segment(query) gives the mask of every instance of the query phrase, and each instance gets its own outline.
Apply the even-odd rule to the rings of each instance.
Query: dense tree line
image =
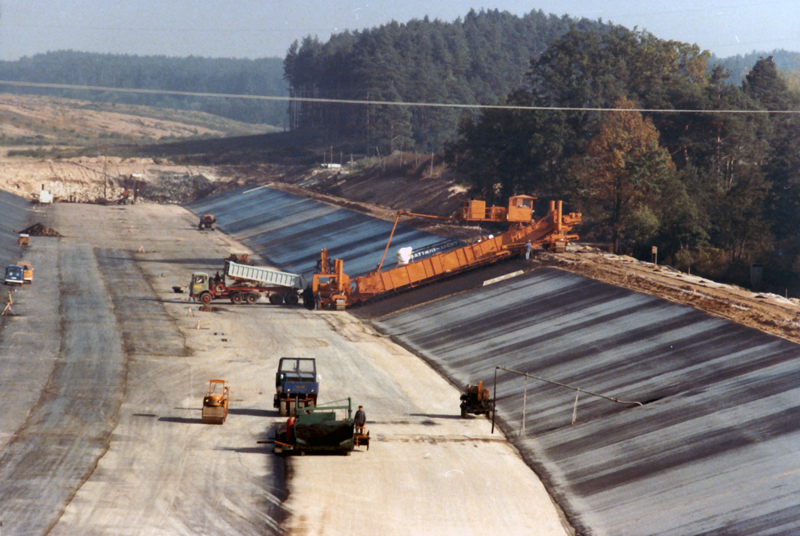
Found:
[[[530,61],[544,52],[550,42],[567,32],[574,23],[587,28],[600,23],[575,20],[534,11],[522,17],[496,10],[476,12],[472,10],[462,19],[447,23],[426,18],[402,24],[395,22],[373,29],[335,34],[326,44],[311,36],[292,45],[285,59],[285,74],[292,95],[299,98],[401,102],[471,104],[494,104],[511,90],[520,86]],[[454,109],[376,105],[365,106],[311,102],[298,102],[290,108],[291,127],[299,129],[327,128],[347,134],[362,147],[385,153],[399,149],[428,151],[440,149],[455,136],[462,111]]]
[[[0,61],[0,79],[4,80],[103,87],[207,93],[276,96],[288,96],[288,87],[283,78],[283,61],[279,58],[266,58],[253,60],[217,58],[114,55],[63,51],[28,56],[16,61]],[[245,99],[180,96],[156,93],[148,94],[51,89],[13,88],[6,86],[2,90],[30,94],[43,94],[62,97],[84,99],[96,102],[109,102],[201,111],[245,122],[287,126],[286,101],[264,101]]]
[[[450,24],[426,19],[333,36],[326,44],[309,37],[291,47],[283,65],[292,96],[319,100],[292,104],[289,123],[293,129],[330,129],[383,155],[396,149],[432,151],[445,147],[449,165],[472,183],[475,195],[501,203],[514,192],[563,197],[584,214],[583,235],[647,259],[653,245],[657,246],[662,260],[705,274],[745,283],[751,262],[765,262],[774,285],[797,285],[800,263],[800,148],[797,138],[800,113],[800,100],[797,54],[780,51],[772,57],[717,59],[693,45],[659,39],[650,34],[604,23],[544,15],[540,10],[521,17],[497,11],[474,11]],[[456,104],[501,104],[479,113],[449,108],[324,103],[324,99]]]
[[[710,67],[721,66],[730,73],[729,77],[732,82],[739,84],[743,81],[754,65],[765,54],[753,52],[749,54],[722,58],[711,55],[709,62]],[[788,73],[788,76],[795,77],[796,73],[800,73],[800,53],[783,50],[776,50],[770,53],[777,69],[783,73]]]
[[[513,193],[533,192],[564,197],[585,216],[581,234],[613,243],[618,252],[631,251],[649,259],[650,246],[658,246],[661,258],[683,268],[744,283],[750,262],[767,262],[767,275],[777,287],[800,274],[800,182],[800,96],[779,73],[772,58],[760,58],[741,81],[732,81],[722,66],[708,67],[709,55],[692,45],[658,39],[647,33],[631,31],[616,25],[586,29],[573,27],[532,60],[522,84],[501,101],[509,105],[589,109],[616,108],[615,112],[492,109],[461,123],[461,138],[448,147],[448,161],[472,182],[476,194],[497,201]]]

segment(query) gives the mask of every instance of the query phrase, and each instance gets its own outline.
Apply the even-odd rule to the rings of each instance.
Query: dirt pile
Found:
[[[53,237],[61,237],[62,235],[56,231],[39,223],[37,223],[19,232],[22,234],[27,234],[30,236]]]

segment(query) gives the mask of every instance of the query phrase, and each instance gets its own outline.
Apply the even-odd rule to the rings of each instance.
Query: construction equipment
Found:
[[[460,213],[470,221],[499,221],[501,213],[510,225],[508,231],[495,237],[490,237],[462,247],[403,264],[385,272],[381,271],[394,232],[401,216],[428,216],[399,211],[382,258],[375,271],[351,280],[344,272],[343,260],[339,259],[329,260],[327,250],[323,249],[317,265],[317,273],[313,274],[311,288],[303,295],[312,296],[319,292],[322,307],[340,310],[387,294],[412,288],[470,270],[495,263],[522,254],[529,240],[532,248],[541,248],[556,252],[564,252],[569,242],[577,240],[578,236],[570,233],[573,227],[581,222],[581,213],[562,214],[562,202],[551,201],[547,215],[536,221],[531,220],[526,224],[521,221],[509,221],[509,217],[520,220],[524,220],[528,209],[525,205],[535,199],[530,196],[517,196],[512,198],[509,209],[499,212],[492,207],[481,214],[477,207],[472,206]],[[306,300],[306,306],[310,308],[310,300]]]
[[[7,285],[22,285],[24,282],[24,270],[22,266],[16,265],[11,265],[6,268],[5,275],[4,283]]]
[[[303,413],[288,419],[286,423],[279,425],[274,440],[274,453],[295,452],[302,454],[309,452],[324,452],[348,454],[354,450],[355,446],[369,446],[369,433],[359,435],[358,440],[355,435],[351,401],[348,397],[346,405],[332,405],[345,400],[330,403],[312,408],[306,408]],[[338,419],[337,411],[343,413]]]
[[[216,220],[215,216],[212,214],[206,214],[200,217],[199,225],[198,226],[199,230],[203,230],[207,229],[213,231],[215,230],[215,226]]]
[[[467,414],[486,415],[491,421],[494,408],[494,400],[489,397],[489,390],[483,387],[483,382],[479,381],[477,385],[467,385],[464,393],[460,397],[461,402],[460,406],[461,412],[461,417],[465,418]]]
[[[319,378],[316,369],[316,363],[314,358],[289,357],[281,357],[276,375],[276,391],[274,398],[273,407],[278,408],[281,416],[293,416],[305,408],[316,407],[319,390]]]
[[[23,268],[23,279],[24,283],[32,283],[33,279],[33,267],[31,262],[27,261],[19,261],[15,264]]]
[[[228,414],[228,409],[230,397],[230,392],[229,387],[225,385],[225,380],[213,379],[209,381],[208,392],[203,399],[202,416],[202,422],[208,424],[223,424]]]
[[[41,204],[53,204],[53,195],[50,190],[45,190],[42,184],[42,189],[39,194],[38,201]]]
[[[47,227],[40,223],[36,223],[19,232],[20,239],[17,241],[22,245],[28,245],[29,237],[33,236],[48,237],[61,237],[62,235],[56,231]]]
[[[526,224],[532,222],[533,212],[533,203],[537,198],[533,196],[518,195],[510,197],[508,207],[502,207],[492,206],[487,209],[485,201],[479,200],[475,200],[465,201],[461,209],[453,215],[453,219],[468,222],[524,223]]]
[[[220,276],[218,272],[213,278],[202,272],[193,273],[190,285],[190,297],[196,301],[206,304],[218,299],[228,299],[235,304],[245,303],[254,304],[263,295],[267,296],[270,302],[275,305],[285,304],[290,305],[295,305],[299,303],[302,290],[308,286],[305,279],[300,275],[283,272],[263,267],[248,266],[226,260],[224,274]]]
[[[225,260],[244,265],[252,266],[253,262],[247,253],[239,254],[232,253],[229,257],[225,259]]]
[[[20,233],[18,239],[18,245],[21,247],[28,247],[30,244],[30,238],[29,234],[25,233]]]

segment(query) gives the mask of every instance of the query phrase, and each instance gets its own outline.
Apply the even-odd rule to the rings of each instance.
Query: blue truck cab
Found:
[[[14,284],[22,285],[24,282],[24,267],[17,265],[11,265],[6,268],[4,281],[6,285],[16,285]]]
[[[305,407],[312,407],[317,405],[317,399],[319,392],[319,379],[314,358],[288,357],[281,357],[276,375],[276,393],[274,397],[274,407],[279,408],[281,416],[296,415],[298,410]]]

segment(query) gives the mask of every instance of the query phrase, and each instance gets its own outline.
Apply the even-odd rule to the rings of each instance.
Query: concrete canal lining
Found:
[[[521,376],[499,371],[497,384],[498,412],[503,426],[581,533],[606,535],[795,534],[800,530],[800,473],[796,467],[800,446],[800,347],[788,341],[679,305],[555,269],[541,269],[482,288],[481,281],[519,269],[515,262],[441,282],[354,312],[427,360],[457,386],[482,380],[492,386],[496,367],[512,369],[624,400],[641,401],[643,406],[623,405],[579,393],[575,424],[571,424],[576,392],[530,378],[527,390]],[[346,271],[354,276],[375,268],[385,245],[392,223],[267,188],[242,189],[189,206],[197,214],[214,212],[221,227],[281,268],[309,275],[322,246],[345,261]],[[393,244],[418,247],[440,239],[434,235],[402,229]],[[519,438],[524,394],[526,399],[526,434]]]
[[[800,491],[798,466],[800,418],[800,349],[796,344],[661,299],[628,291],[556,269],[541,269],[513,279],[384,316],[374,321],[379,328],[422,356],[455,382],[465,384],[483,380],[493,390],[496,367],[512,369],[627,401],[642,401],[643,407],[616,403],[579,392],[576,423],[571,425],[576,392],[530,378],[526,394],[524,377],[497,371],[498,412],[508,436],[519,438],[515,441],[581,532],[607,535],[790,534],[800,529],[800,511],[795,507]],[[526,397],[525,435],[520,437],[524,393]]]

